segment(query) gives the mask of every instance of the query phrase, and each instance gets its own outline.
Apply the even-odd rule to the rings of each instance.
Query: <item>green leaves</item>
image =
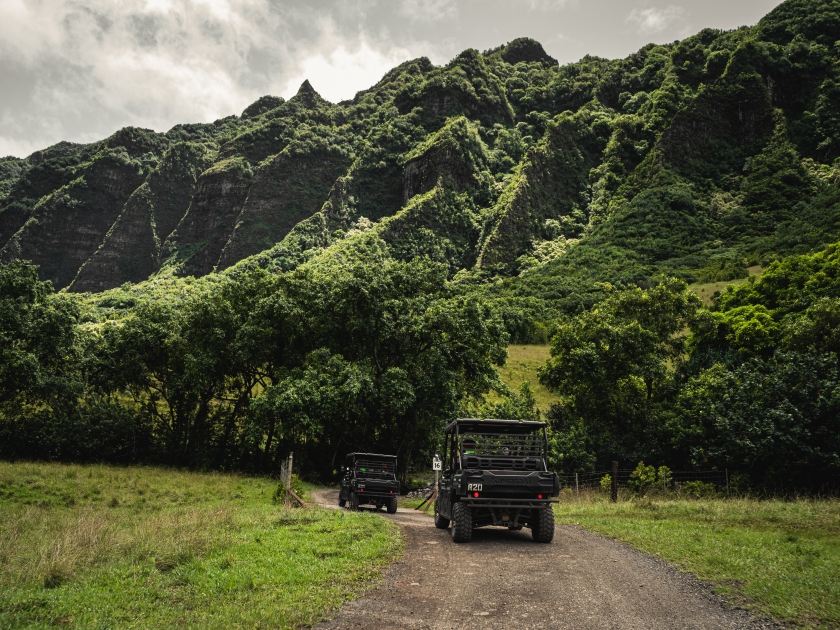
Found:
[[[562,433],[584,433],[588,443],[602,463],[617,455],[632,456],[637,450],[651,447],[646,433],[656,418],[659,407],[666,399],[676,367],[681,361],[685,338],[683,332],[696,317],[699,302],[681,281],[670,280],[649,290],[636,289],[614,293],[589,312],[561,320],[552,339],[551,358],[540,373],[541,382],[557,391],[565,400],[562,409],[554,409],[550,416],[556,430]]]
[[[38,281],[36,267],[27,262],[15,261],[0,267],[0,413],[14,417],[23,411],[22,407],[28,410],[53,400],[54,396],[64,393],[71,384],[66,377],[71,376],[75,355],[76,332],[74,327],[79,312],[67,299],[53,295],[51,283]]]
[[[689,380],[679,395],[671,427],[675,445],[685,451],[695,465],[737,468],[778,487],[819,486],[821,474],[835,474],[840,467],[840,442],[838,438],[840,412],[837,355],[806,355],[781,352],[766,360],[756,358],[733,369],[718,364]]]

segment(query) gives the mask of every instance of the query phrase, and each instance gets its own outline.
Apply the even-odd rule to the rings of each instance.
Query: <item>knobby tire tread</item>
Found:
[[[467,542],[471,541],[473,526],[472,512],[471,507],[464,503],[458,502],[454,504],[452,511],[452,538],[454,542],[459,543]]]
[[[549,506],[539,510],[536,520],[532,528],[532,537],[535,542],[544,543],[549,543],[553,540],[555,528],[555,521],[553,509]]]

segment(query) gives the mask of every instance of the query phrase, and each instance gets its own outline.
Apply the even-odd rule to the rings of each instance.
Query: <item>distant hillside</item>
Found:
[[[350,101],[329,104],[306,81],[293,99],[265,96],[241,113],[209,124],[182,124],[164,133],[128,127],[99,142],[83,146],[64,142],[22,159],[0,159],[0,260],[28,259],[40,266],[40,276],[74,292],[98,292],[163,274],[200,276],[231,268],[259,266],[285,272],[356,233],[374,229],[398,260],[424,256],[446,263],[456,281],[486,286],[500,298],[552,300],[555,308],[574,310],[587,302],[596,282],[643,283],[663,273],[705,283],[745,277],[748,267],[840,239],[840,1],[787,0],[754,26],[730,31],[706,30],[671,45],[648,45],[621,61],[589,57],[561,67],[532,39],[519,39],[484,53],[468,49],[441,68],[422,58],[404,63]]]

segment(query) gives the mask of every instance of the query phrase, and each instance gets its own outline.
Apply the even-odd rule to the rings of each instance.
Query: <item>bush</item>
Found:
[[[280,480],[274,494],[273,498],[276,503],[283,503],[285,500],[287,491],[285,481]],[[297,495],[302,498],[305,491],[302,483],[298,475],[292,473],[291,482],[291,490]]]
[[[672,470],[667,466],[662,465],[657,470],[657,487],[662,487],[664,492],[671,484],[673,480]]]
[[[611,493],[612,483],[612,477],[610,474],[606,474],[601,478],[600,483],[600,487],[602,492],[607,493]]]
[[[646,466],[643,461],[640,461],[635,469],[631,474],[628,483],[631,490],[638,496],[644,496],[648,491],[656,482],[656,469],[653,465]]]

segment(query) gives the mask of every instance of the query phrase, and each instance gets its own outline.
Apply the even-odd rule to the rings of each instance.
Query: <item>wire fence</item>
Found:
[[[652,489],[660,489],[666,492],[677,492],[687,484],[696,482],[713,485],[718,492],[729,492],[729,470],[725,470],[701,471],[670,471],[664,478],[660,476],[648,486]],[[606,489],[611,483],[613,472],[612,470],[559,474],[561,490],[570,489],[574,491]],[[632,488],[631,479],[633,469],[618,469],[616,477],[618,488]],[[609,484],[604,480],[608,476]]]

